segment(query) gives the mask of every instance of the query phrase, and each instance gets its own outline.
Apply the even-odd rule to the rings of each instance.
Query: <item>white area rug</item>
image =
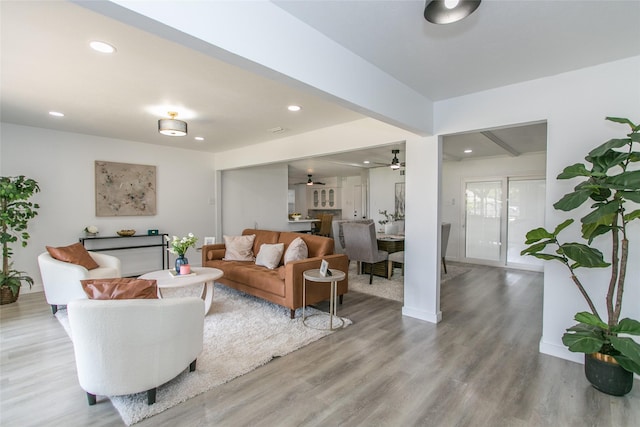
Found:
[[[275,357],[283,356],[333,332],[313,329],[303,325],[300,308],[295,319],[289,319],[289,309],[279,306],[220,285],[215,284],[213,307],[205,318],[204,333],[204,350],[197,360],[197,370],[191,373],[186,366],[185,371],[173,380],[157,388],[157,402],[152,405],[147,405],[146,392],[130,395],[109,397],[125,423],[130,425],[163,411],[179,403],[229,381],[267,363]],[[64,308],[55,314],[71,338],[67,314]],[[328,320],[328,316],[314,316],[306,323]],[[307,315],[320,313],[317,309],[307,308]],[[345,327],[352,323],[349,319],[343,318]],[[163,291],[164,297],[172,297],[167,292]],[[195,286],[194,295],[201,289]]]
[[[349,290],[365,293],[392,300],[403,302],[404,279],[400,268],[394,269],[394,273],[390,280],[374,275],[371,286],[369,283],[369,274],[357,275],[357,262],[351,262],[349,270]],[[455,265],[447,265],[447,269],[448,273],[441,272],[441,283],[465,273],[472,269]]]

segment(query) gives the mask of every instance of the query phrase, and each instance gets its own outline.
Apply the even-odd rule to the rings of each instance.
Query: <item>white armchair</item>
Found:
[[[96,404],[96,395],[111,396],[147,392],[148,405],[155,403],[156,388],[172,379],[189,367],[190,371],[195,371],[196,359],[203,347],[204,302],[196,297],[163,299],[103,300],[82,299],[70,301],[67,308],[80,386],[86,391],[89,405]]]
[[[44,288],[47,303],[51,305],[53,314],[56,313],[58,305],[67,305],[71,300],[78,299],[86,299],[87,297],[81,286],[80,280],[88,279],[111,278],[121,278],[121,265],[120,260],[116,257],[104,254],[93,252],[88,252],[100,267],[90,270],[82,266],[66,262],[60,261],[52,257],[47,251],[38,256],[38,261]]]

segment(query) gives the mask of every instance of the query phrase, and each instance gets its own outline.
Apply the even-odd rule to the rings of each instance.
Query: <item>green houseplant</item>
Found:
[[[585,371],[590,382],[597,388],[610,394],[624,394],[629,392],[633,383],[633,373],[640,374],[640,345],[631,338],[619,335],[640,335],[640,321],[628,318],[620,319],[629,255],[628,224],[640,218],[640,209],[633,209],[633,205],[640,203],[640,170],[629,167],[640,160],[640,151],[634,151],[634,146],[640,142],[640,126],[625,118],[606,117],[610,121],[627,125],[632,129],[626,138],[612,139],[590,151],[585,160],[592,165],[589,169],[582,162],[566,167],[557,179],[582,178],[573,190],[553,205],[556,210],[571,211],[585,204],[590,204],[590,212],[580,219],[583,242],[560,242],[558,235],[573,223],[575,219],[568,219],[560,224],[552,231],[540,228],[529,231],[526,236],[527,247],[520,254],[563,263],[568,270],[574,283],[586,301],[590,311],[576,313],[574,319],[579,323],[567,329],[562,340],[570,351],[585,353]],[[610,268],[610,275],[605,298],[606,318],[602,317],[587,289],[578,276],[580,268]],[[627,385],[608,384],[613,388],[594,383],[594,374],[589,372],[593,358],[606,361],[626,371]],[[597,240],[601,241],[607,237],[611,245],[611,261],[605,261],[603,253],[592,244]],[[549,247],[555,249],[555,253],[543,252]],[[607,380],[614,383],[618,380]]]
[[[22,247],[27,246],[27,241],[30,237],[27,231],[28,221],[36,216],[39,205],[27,200],[40,190],[37,182],[24,176],[10,177],[2,176],[0,180],[0,242],[2,246],[2,255],[3,261],[0,279],[1,303],[10,303],[16,300],[22,283],[26,282],[31,286],[34,280],[24,272],[12,269],[11,257],[13,253],[10,243],[21,242]]]

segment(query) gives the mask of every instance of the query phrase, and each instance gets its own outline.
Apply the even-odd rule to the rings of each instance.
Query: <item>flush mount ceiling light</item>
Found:
[[[187,135],[187,123],[183,121],[174,118],[179,114],[176,112],[171,111],[167,114],[172,118],[168,119],[162,119],[158,120],[158,131],[162,134],[168,136],[183,136]]]
[[[437,24],[448,24],[456,22],[468,16],[477,9],[481,2],[480,0],[432,0],[427,2],[424,12],[424,16],[427,21]]]
[[[99,41],[91,41],[89,44],[92,49],[101,53],[103,53],[110,54],[115,52],[116,51],[115,47],[105,42]]]

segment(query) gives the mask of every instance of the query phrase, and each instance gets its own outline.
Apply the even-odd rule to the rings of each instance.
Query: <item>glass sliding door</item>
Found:
[[[493,181],[470,181],[465,183],[465,259],[487,261],[491,264],[502,261],[504,257],[501,250],[503,230],[502,222],[503,212],[503,180]]]
[[[525,269],[542,270],[542,261],[534,257],[520,256],[520,252],[525,248],[526,232],[544,224],[545,189],[545,179],[536,177],[512,178],[505,177],[486,181],[472,180],[464,182],[465,202],[465,251],[464,258],[469,262],[498,266],[507,266]]]
[[[507,265],[527,268],[542,269],[542,260],[531,256],[521,256],[520,252],[525,248],[526,233],[530,230],[544,225],[545,193],[546,184],[544,179],[519,179],[513,178],[508,181],[508,222]]]

